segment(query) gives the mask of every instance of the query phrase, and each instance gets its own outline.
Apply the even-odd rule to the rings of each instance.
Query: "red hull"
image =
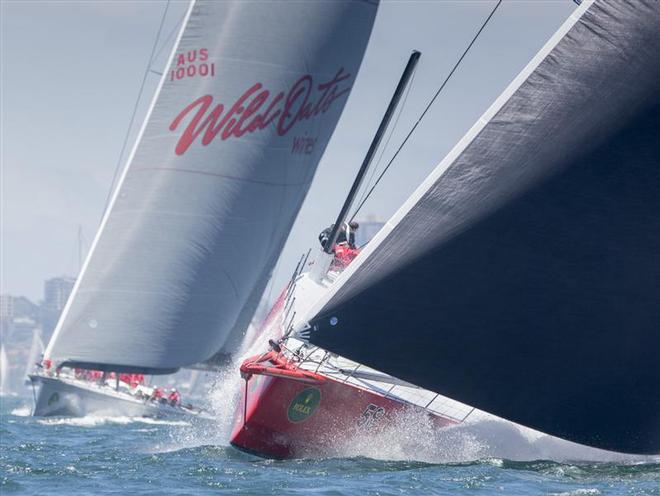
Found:
[[[429,413],[416,406],[318,374],[307,371],[305,379],[283,376],[253,375],[248,382],[236,412],[235,423],[230,442],[236,448],[261,456],[284,459],[311,456],[327,456],[333,454],[345,442],[367,433],[372,434],[395,424],[397,417],[410,411],[426,412],[436,428],[456,424],[453,420]],[[313,375],[319,380],[313,381]]]

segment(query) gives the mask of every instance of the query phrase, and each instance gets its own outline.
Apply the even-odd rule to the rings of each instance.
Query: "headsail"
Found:
[[[94,368],[164,373],[232,351],[238,346],[245,328],[305,196],[321,156],[337,122],[361,62],[375,16],[376,1],[303,2],[221,2],[201,0],[193,3],[139,138],[69,302],[45,354],[58,363]]]
[[[311,315],[311,343],[423,387],[550,434],[597,447],[631,453],[660,453],[660,304],[660,133],[660,3],[653,0],[631,2],[601,1],[583,4],[352,264]]]

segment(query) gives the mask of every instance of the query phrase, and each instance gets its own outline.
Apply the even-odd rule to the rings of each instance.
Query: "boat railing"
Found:
[[[459,402],[443,396],[441,394],[421,389],[414,391],[406,391],[401,385],[397,393],[397,397],[405,399],[432,413],[446,417],[460,423],[465,421],[475,410],[474,408]]]
[[[323,372],[335,377],[343,383],[348,383],[376,391],[387,398],[393,398],[415,406],[436,415],[442,416],[459,423],[463,422],[477,410],[474,408],[431,391],[426,390],[393,378],[385,381],[386,377],[374,377],[378,374],[370,372],[368,368],[362,364],[353,362],[354,365],[349,368],[333,364],[330,359],[333,355],[329,352],[318,347],[311,348],[301,356],[301,354],[281,343],[282,348],[300,361],[295,365],[318,373],[323,366],[327,370]],[[323,355],[319,358],[318,353],[323,350]],[[388,387],[383,387],[386,383]]]
[[[354,369],[348,374],[342,382],[345,383],[354,375],[361,366],[362,365],[358,363]]]
[[[318,372],[322,364],[326,361],[329,356],[329,352],[325,351],[324,354],[323,358],[319,361],[315,370],[315,373],[319,373]]]
[[[346,371],[337,368],[338,372],[342,372],[347,375],[342,382],[349,382],[356,385],[362,385],[378,391],[387,398],[393,398],[416,406],[434,414],[446,417],[460,423],[466,420],[476,409],[469,406],[445,397],[437,393],[423,389],[417,386],[400,381],[393,378],[390,387],[385,389],[379,386],[383,381],[376,379],[370,378],[368,372],[358,374],[358,370],[363,366],[359,363],[350,373],[346,374]]]

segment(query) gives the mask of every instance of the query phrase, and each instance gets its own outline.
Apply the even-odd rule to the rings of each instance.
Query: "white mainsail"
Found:
[[[119,370],[140,370],[150,373],[167,373],[184,366],[230,354],[237,348],[308,189],[318,163],[340,115],[362,59],[378,5],[373,1],[301,2],[218,2],[200,0],[192,4],[148,115],[79,278],[45,354],[56,363]]]

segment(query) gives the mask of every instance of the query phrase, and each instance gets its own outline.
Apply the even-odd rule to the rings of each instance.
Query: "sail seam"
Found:
[[[143,167],[135,170],[138,171],[158,170],[167,171],[171,171],[203,175],[238,181],[264,185],[284,187],[307,185],[309,181],[294,183],[282,183],[244,178],[218,173],[193,169],[185,169],[173,167]]]

